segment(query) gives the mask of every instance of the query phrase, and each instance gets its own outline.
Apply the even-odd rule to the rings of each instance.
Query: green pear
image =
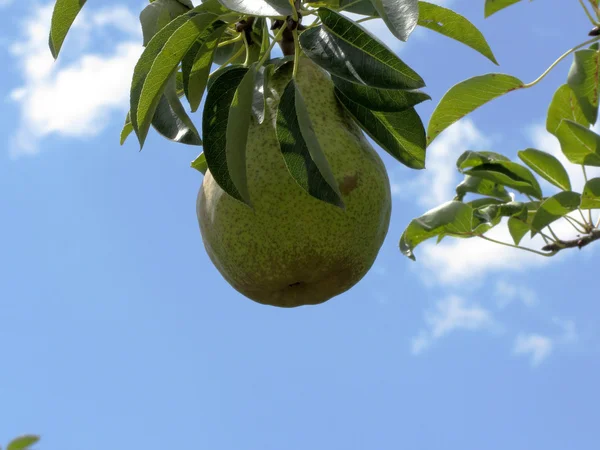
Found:
[[[225,193],[207,170],[197,198],[197,214],[204,245],[211,260],[222,275],[238,292],[259,303],[283,307],[320,304],[351,288],[366,274],[374,262],[388,230],[391,211],[391,196],[388,176],[384,164],[358,127],[336,101],[333,85],[327,73],[304,57],[300,62],[296,81],[306,103],[313,126],[342,194],[345,210],[310,196],[290,175],[280,151],[275,126],[279,98],[291,76],[290,70],[279,70],[271,80],[267,95],[267,115],[262,125],[253,120],[248,133],[247,150],[247,181],[252,208]]]

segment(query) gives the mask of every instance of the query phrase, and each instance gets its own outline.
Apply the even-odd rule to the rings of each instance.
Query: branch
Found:
[[[582,237],[576,239],[563,241],[563,240],[558,241],[547,245],[542,248],[543,251],[550,251],[557,252],[564,249],[569,248],[578,248],[580,249],[597,240],[600,240],[600,229],[595,229],[588,234]]]

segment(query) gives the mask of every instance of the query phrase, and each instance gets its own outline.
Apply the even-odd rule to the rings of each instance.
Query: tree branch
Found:
[[[564,249],[569,248],[578,248],[580,249],[597,240],[600,240],[600,229],[595,229],[588,234],[582,237],[576,239],[570,240],[562,240],[547,245],[542,248],[543,251],[550,251],[557,252]]]

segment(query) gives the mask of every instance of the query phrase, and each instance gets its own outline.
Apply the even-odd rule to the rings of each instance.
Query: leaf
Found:
[[[180,62],[199,36],[210,27],[220,26],[218,15],[208,12],[196,13],[197,7],[190,12],[179,17],[158,32],[146,47],[135,68],[132,85],[130,107],[134,129],[142,147],[144,142],[153,116],[163,90],[170,76],[175,73]]]
[[[206,157],[204,153],[202,153],[191,163],[191,167],[197,170],[203,174],[204,175],[205,175],[207,170],[208,170],[208,165],[206,161]]]
[[[485,0],[485,6],[484,15],[486,18],[499,11],[518,2],[522,0]]]
[[[473,209],[464,203],[456,201],[451,201],[429,211],[419,218],[412,220],[402,235],[400,241],[400,249],[403,254],[413,260],[416,260],[413,251],[417,245],[428,239],[444,234],[463,234],[468,236],[472,232]]]
[[[556,136],[560,143],[562,151],[571,163],[592,166],[600,167],[600,136],[588,128],[569,120],[563,120],[556,131]]]
[[[498,153],[482,151],[478,152],[474,151],[465,151],[457,160],[456,166],[461,172],[466,169],[471,168],[484,163],[500,162],[505,161],[507,162],[511,160],[503,155]]]
[[[121,132],[120,137],[120,146],[124,145],[125,142],[128,137],[134,130],[133,131],[133,126],[131,122],[130,114],[128,111],[126,118],[125,123]]]
[[[312,196],[318,199],[342,208],[344,207],[339,188],[332,173],[331,169],[314,133],[303,99],[293,79],[287,85],[279,102],[276,128],[282,154],[289,172],[299,185]]]
[[[570,191],[564,191],[546,199],[541,204],[533,218],[531,235],[532,237],[552,223],[578,208],[581,201],[581,195],[578,193]]]
[[[27,449],[39,441],[39,436],[33,435],[23,435],[12,440],[8,445],[6,450],[25,450]]]
[[[203,112],[203,124],[204,152],[208,166],[212,175],[219,186],[231,196],[243,202],[249,201],[245,184],[245,156],[239,146],[235,147],[227,141],[232,137],[234,126],[230,129],[230,112],[239,87],[249,71],[247,67],[235,66],[229,66],[216,73],[209,83],[207,95]],[[240,111],[244,105],[239,106],[239,94],[238,96],[238,108],[236,114],[241,116]],[[238,152],[233,155],[228,154],[229,151]],[[242,131],[242,140],[247,139],[247,133],[245,138]],[[244,192],[240,193],[240,187]]]
[[[536,149],[529,148],[518,153],[519,158],[536,173],[547,181],[563,190],[567,191],[571,190],[571,185],[568,173],[564,167],[557,158],[550,154]]]
[[[568,75],[568,84],[574,92],[577,98],[583,113],[589,123],[594,125],[598,116],[600,57],[600,52],[589,49],[586,49],[575,52],[574,56],[574,60]]]
[[[532,228],[532,221],[541,203],[536,201],[537,202],[528,202],[525,204],[527,211],[526,216],[524,215],[510,217],[507,222],[508,228],[515,245],[519,245],[522,239]]]
[[[546,127],[547,131],[554,135],[558,127],[563,119],[571,120],[584,126],[589,127],[590,123],[585,117],[576,96],[574,92],[568,84],[564,84],[556,91],[550,104],[547,116]]]
[[[270,79],[274,70],[274,66],[270,64],[259,67],[257,71],[254,89],[252,112],[258,124],[262,124],[266,118],[267,104],[266,100],[267,98],[266,93],[267,87],[270,83]]]
[[[394,36],[403,41],[406,41],[416,26],[419,18],[419,4],[418,0],[370,0],[378,13]]]
[[[490,60],[495,64],[498,64],[496,59],[483,34],[466,18],[450,9],[420,0],[419,5],[419,16],[418,25],[430,29],[464,44],[479,52]]]
[[[459,83],[452,87],[444,96],[434,111],[430,120],[428,128],[428,142],[430,143],[444,130],[452,124],[473,111],[492,100],[514,90],[521,88],[524,82],[510,75],[492,73],[486,75],[474,77]]]
[[[184,89],[186,97],[191,107],[193,113],[199,108],[208,80],[208,78],[218,43],[226,28],[225,23],[220,26],[217,25],[210,35],[204,35],[199,37],[184,57],[182,61],[182,69]]]
[[[51,53],[55,59],[58,57],[64,41],[69,30],[77,16],[86,2],[86,0],[56,0],[51,21],[51,28],[49,38],[49,45]]]
[[[176,0],[156,0],[145,7],[140,14],[140,20],[142,28],[143,38],[143,45],[146,46],[151,39],[156,33],[170,22],[174,18],[185,13],[191,9]]]
[[[426,144],[424,127],[419,116],[413,108],[400,112],[389,113],[373,111],[356,103],[336,88],[335,93],[339,101],[368,135],[389,154],[408,167],[416,169],[423,169],[425,165]]]
[[[587,181],[584,187],[583,192],[581,198],[580,209],[600,209],[600,178],[594,178]]]
[[[424,86],[424,82],[420,76],[408,66],[380,41],[359,25],[341,14],[325,8],[320,8],[318,14],[324,24],[314,28],[310,28],[300,34],[300,43],[306,55],[316,63],[332,74],[349,81],[385,89],[417,89]]]
[[[357,14],[378,17],[379,15],[373,4],[370,0],[363,0],[359,1],[355,0],[339,0],[339,7],[345,11]]]
[[[346,96],[362,106],[373,111],[390,112],[399,112],[411,108],[420,103],[426,100],[431,100],[430,96],[420,91],[410,91],[398,89],[383,89],[375,88],[361,84],[351,82],[334,75],[331,78],[337,88]]]
[[[282,18],[293,14],[293,10],[289,0],[219,0],[220,3],[230,10],[244,14],[255,16],[272,17],[277,17]]]
[[[503,186],[492,181],[467,175],[463,181],[456,187],[457,198],[454,200],[462,201],[464,197],[467,193],[472,193],[496,198],[505,202],[511,201],[511,197]]]
[[[198,132],[194,124],[185,110],[177,94],[176,87],[176,77],[174,73],[165,86],[164,93],[160,98],[151,121],[152,126],[163,136],[172,141],[190,145],[202,145],[202,141]]]

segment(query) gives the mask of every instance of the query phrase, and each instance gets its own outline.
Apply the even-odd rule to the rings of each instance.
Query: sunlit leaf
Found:
[[[560,143],[562,151],[571,163],[592,166],[600,167],[600,136],[588,128],[569,120],[563,120],[556,131],[556,135]]]
[[[58,57],[64,41],[71,27],[77,16],[86,2],[86,0],[56,0],[52,15],[49,39],[49,46],[52,54],[55,59]]]
[[[532,237],[557,220],[571,212],[576,210],[579,206],[581,201],[581,195],[578,193],[570,191],[563,191],[543,201],[533,218],[532,223],[532,229],[531,233]]]
[[[581,209],[600,209],[600,178],[594,178],[587,181],[584,187],[581,198]]]
[[[590,123],[586,118],[576,97],[575,93],[568,84],[564,84],[556,91],[549,107],[547,115],[546,130],[554,135],[562,120],[567,119],[575,122],[589,128]]]
[[[571,190],[571,185],[568,173],[564,167],[557,158],[550,154],[536,149],[529,148],[518,153],[519,158],[536,173],[547,181],[563,190],[567,191]]]
[[[582,111],[588,122],[593,125],[596,122],[598,115],[600,80],[600,52],[590,49],[586,49],[575,52],[574,56],[574,60],[568,75],[568,84],[576,95]]]

